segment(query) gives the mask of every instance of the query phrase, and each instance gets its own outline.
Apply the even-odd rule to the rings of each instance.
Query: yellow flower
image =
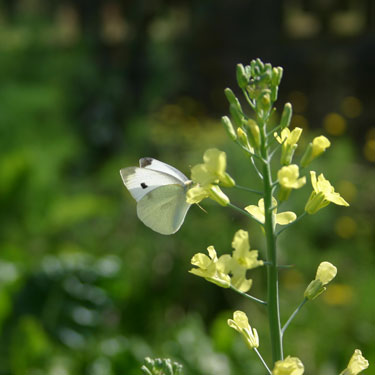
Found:
[[[228,275],[231,258],[230,255],[224,255],[218,258],[215,250],[213,246],[210,246],[207,248],[209,256],[204,254],[200,253],[195,254],[191,260],[191,263],[198,268],[192,268],[189,272],[204,278],[208,281],[225,288],[230,288],[230,276]]]
[[[230,267],[230,271],[232,275],[231,281],[231,285],[237,289],[243,292],[247,292],[251,288],[252,284],[252,280],[246,278],[247,270],[255,268],[259,266],[263,265],[263,261],[258,259],[258,250],[250,250],[248,231],[240,230],[236,232],[232,242],[232,246],[234,249],[232,255],[232,259]]]
[[[265,221],[265,215],[264,200],[263,198],[258,201],[258,206],[252,205],[245,207],[245,210],[248,212],[256,219],[263,224]],[[277,214],[277,208],[274,208],[273,211],[274,219],[274,223],[281,225],[286,225],[292,222],[296,219],[296,215],[294,212],[288,211],[281,213]],[[274,198],[272,198],[272,205],[275,206],[277,205],[277,200]]]
[[[241,311],[235,311],[233,315],[233,319],[228,319],[227,324],[232,328],[239,332],[243,337],[247,345],[250,349],[259,348],[259,338],[256,329],[252,329],[248,321],[247,315]]]
[[[331,145],[329,140],[324,136],[318,136],[313,139],[313,140],[308,146],[301,160],[301,166],[304,167],[308,165],[316,158],[320,155]]]
[[[325,261],[325,262],[320,263],[317,270],[315,279],[309,284],[304,293],[305,298],[312,300],[314,299],[326,290],[324,286],[334,279],[337,273],[337,268],[330,263]]]
[[[204,163],[196,165],[191,169],[191,176],[192,180],[196,185],[188,190],[186,197],[187,203],[192,204],[198,203],[206,198],[210,198],[222,205],[225,206],[230,202],[228,197],[223,193],[217,184],[221,184],[228,187],[236,185],[234,181],[225,171],[226,169],[226,153],[215,149],[209,149],[204,154]]]
[[[280,360],[276,362],[274,368],[272,372],[273,375],[302,375],[304,372],[304,366],[300,359],[296,357],[292,357],[288,356],[284,360]]]
[[[280,200],[286,200],[289,196],[292,189],[298,189],[302,187],[306,182],[306,177],[299,178],[299,167],[295,164],[290,165],[282,167],[278,172],[277,177],[278,175],[278,181],[281,187],[279,197]]]
[[[334,279],[337,273],[337,268],[333,265],[331,263],[324,261],[326,262],[321,262],[319,266],[318,267],[316,275],[316,279],[321,281],[324,286]]]
[[[219,186],[215,185],[209,185],[202,187],[203,186],[196,185],[187,191],[186,198],[187,203],[192,204],[196,204],[200,202],[206,198],[210,198],[214,200],[223,206],[225,206],[230,203],[229,199],[222,191]]]
[[[310,171],[313,190],[305,207],[305,211],[309,214],[314,214],[322,208],[326,207],[330,202],[334,203],[338,205],[349,206],[349,204],[341,197],[339,193],[335,192],[333,187],[328,180],[325,179],[323,174],[319,175],[317,180],[315,171]]]
[[[296,127],[291,132],[288,128],[282,129],[280,136],[275,132],[274,135],[277,141],[282,145],[281,160],[281,164],[286,165],[290,164],[294,154],[295,150],[297,147],[297,143],[299,139],[302,132],[301,128]]]
[[[202,187],[212,184],[218,184],[220,183],[224,186],[230,187],[235,185],[234,181],[226,172],[226,153],[218,150],[219,149],[210,149],[205,152],[203,157],[204,163],[195,165],[191,171],[191,178],[193,182],[198,184]]]
[[[361,351],[358,349],[356,349],[349,362],[347,368],[340,373],[340,375],[356,375],[368,368],[369,364],[369,363],[362,355]]]

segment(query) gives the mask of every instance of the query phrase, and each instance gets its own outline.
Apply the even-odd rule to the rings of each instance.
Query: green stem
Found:
[[[288,320],[285,324],[282,329],[282,335],[283,335],[286,329],[289,325],[296,315],[300,310],[303,306],[308,300],[306,297],[292,314]]]
[[[232,208],[246,216],[254,220],[258,223],[263,226],[264,224],[254,217],[251,214],[244,210],[230,203],[229,202],[227,206],[228,206]]]
[[[272,184],[271,167],[270,163],[265,163],[263,167],[264,199],[265,222],[264,226],[267,246],[267,260],[270,264],[267,268],[267,297],[268,315],[272,352],[273,363],[283,359],[283,355],[281,331],[279,304],[278,279],[278,271],[276,249],[276,242],[274,216],[271,209],[272,205]],[[266,144],[266,123],[268,118],[268,114],[261,119],[262,123],[260,127],[261,131],[261,155],[264,160],[269,160],[268,155],[268,150]]]
[[[259,299],[250,295],[239,290],[231,285],[230,288],[243,296],[251,300],[259,303],[265,305],[267,305],[267,302]]]
[[[264,194],[260,191],[256,190],[246,187],[239,185],[236,184],[234,187],[239,189],[251,192],[258,195],[262,195]]]
[[[272,375],[272,372],[271,371],[265,362],[263,358],[259,352],[257,348],[253,347],[255,348],[253,348],[256,353],[260,359],[262,363],[270,375]]]

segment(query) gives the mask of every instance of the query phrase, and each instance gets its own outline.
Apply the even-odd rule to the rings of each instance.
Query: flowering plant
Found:
[[[278,280],[279,265],[277,254],[277,239],[284,230],[290,227],[307,215],[313,215],[331,203],[342,206],[350,206],[326,178],[312,170],[308,173],[305,169],[330,146],[330,141],[322,135],[315,138],[308,145],[299,163],[293,159],[302,133],[302,128],[290,129],[292,106],[289,102],[285,104],[278,125],[272,125],[271,116],[275,111],[274,104],[277,100],[279,87],[284,69],[265,64],[259,59],[251,61],[249,66],[237,65],[237,82],[247,104],[254,113],[252,117],[248,115],[231,89],[227,88],[225,94],[229,104],[230,117],[224,115],[222,122],[231,140],[239,146],[252,164],[262,183],[262,191],[238,185],[227,171],[227,156],[224,152],[214,148],[207,150],[203,157],[203,163],[193,166],[191,172],[192,187],[187,191],[187,202],[191,204],[198,203],[207,198],[239,212],[260,225],[265,237],[265,256],[260,259],[258,250],[251,250],[249,233],[241,229],[235,233],[232,243],[233,253],[218,256],[213,245],[208,246],[208,256],[202,253],[195,254],[191,261],[193,267],[189,272],[221,287],[229,288],[254,302],[262,305],[268,320],[270,341],[272,350],[272,364],[267,364],[260,352],[262,339],[250,324],[246,313],[238,310],[233,313],[233,318],[228,320],[228,325],[241,334],[248,348],[256,353],[269,374],[280,375],[303,375],[304,367],[301,359],[289,355],[284,357],[283,342],[286,330],[296,315],[306,303],[316,298],[326,290],[328,284],[336,277],[337,268],[328,261],[321,262],[317,269],[316,276],[306,288],[300,304],[285,323],[281,325]],[[310,196],[306,201],[304,212],[297,214],[291,211],[280,210],[281,203],[291,197],[294,190],[304,188],[307,179],[305,173],[310,175],[312,189]],[[261,299],[249,294],[253,281],[248,275],[256,267],[266,268],[267,278],[267,296]],[[244,207],[234,205],[222,187],[246,190],[259,198]],[[347,367],[340,375],[355,375],[368,367],[368,362],[362,355],[361,351],[356,349]],[[274,171],[274,158],[279,155],[279,167]]]

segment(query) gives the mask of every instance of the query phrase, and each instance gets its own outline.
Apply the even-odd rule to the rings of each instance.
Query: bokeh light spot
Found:
[[[323,125],[326,130],[329,134],[337,136],[342,135],[345,131],[347,126],[346,121],[343,116],[340,115],[336,113],[329,113],[324,117],[323,121]]]
[[[323,298],[326,303],[330,305],[347,305],[351,303],[353,299],[353,288],[348,285],[343,284],[339,284],[335,283],[337,284],[330,285],[327,289],[325,293],[323,294]]]
[[[354,201],[357,195],[357,188],[351,181],[347,180],[341,180],[337,185],[337,190],[343,197],[348,203],[350,203]]]
[[[369,139],[365,144],[363,152],[366,159],[371,162],[375,162],[375,140],[373,139]]]
[[[349,118],[355,118],[361,115],[363,108],[361,101],[357,98],[352,96],[349,96],[344,98],[341,104],[341,109],[344,115]]]
[[[343,216],[338,218],[335,224],[335,230],[338,236],[343,237],[341,238],[347,239],[354,236],[357,230],[357,224],[351,217],[347,216]]]

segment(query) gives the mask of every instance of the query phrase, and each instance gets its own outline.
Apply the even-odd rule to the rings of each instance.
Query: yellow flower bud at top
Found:
[[[233,315],[233,319],[228,319],[227,324],[232,328],[239,332],[243,337],[247,345],[250,349],[259,348],[259,338],[256,329],[252,329],[248,321],[247,315],[241,311],[235,311]]]
[[[308,165],[316,158],[320,155],[329,147],[330,147],[330,141],[324,136],[320,136],[314,138],[307,148],[301,160],[301,166],[304,167]]]
[[[304,372],[304,366],[300,359],[296,357],[292,357],[288,356],[284,360],[280,360],[276,362],[274,368],[272,372],[273,375],[302,375]]]
[[[340,373],[340,375],[356,375],[368,368],[369,364],[365,357],[362,356],[362,352],[358,349],[356,349],[349,362],[347,368]]]
[[[329,282],[333,280],[337,273],[337,268],[330,263],[325,261],[321,263],[318,267],[315,279],[308,285],[304,293],[304,297],[312,301],[327,289],[323,286],[328,284]]]

